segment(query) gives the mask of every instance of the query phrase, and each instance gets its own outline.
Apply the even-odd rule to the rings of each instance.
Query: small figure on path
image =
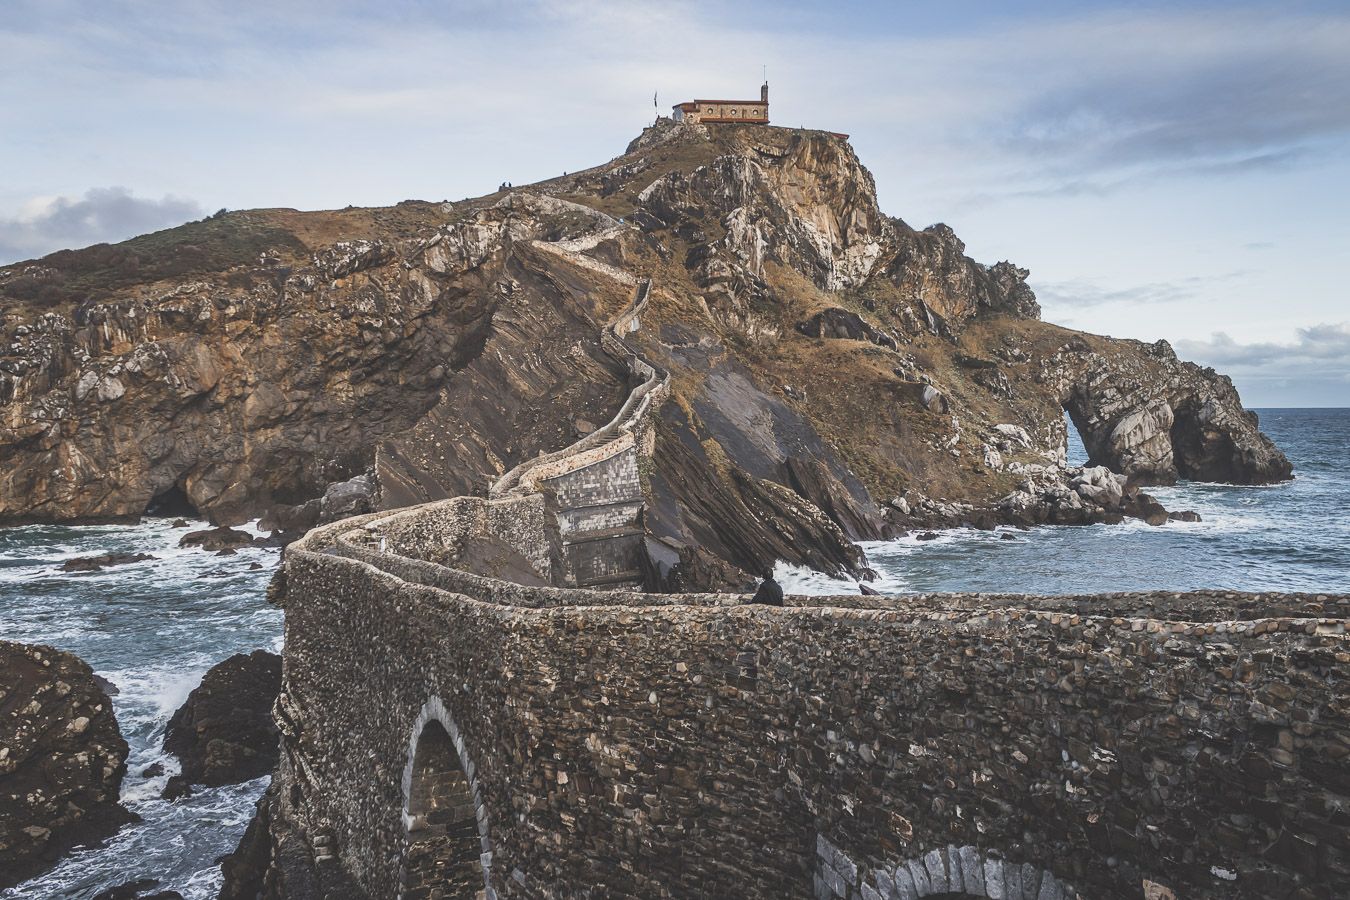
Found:
[[[757,604],[784,606],[784,594],[782,588],[774,578],[771,569],[766,573],[751,602]]]

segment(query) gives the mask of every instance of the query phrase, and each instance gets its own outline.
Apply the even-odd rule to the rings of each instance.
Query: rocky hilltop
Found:
[[[633,345],[669,374],[670,399],[661,406],[651,467],[643,473],[647,532],[680,552],[672,588],[735,583],[779,558],[837,571],[862,568],[853,540],[883,537],[917,525],[1111,521],[1124,514],[1156,515],[1136,488],[1183,478],[1258,484],[1290,478],[1291,464],[1262,433],[1227,377],[1178,359],[1170,347],[1073,332],[1042,321],[1024,268],[976,263],[945,224],[918,230],[878,209],[872,177],[844,138],[826,132],[763,127],[659,124],[648,129],[617,159],[591,170],[462,202],[304,213],[281,209],[227,213],[167,231],[0,268],[0,523],[96,521],[192,508],[221,525],[265,515],[279,529],[301,531],[324,518],[485,491],[516,465],[574,442],[611,420],[633,388],[630,372],[603,347],[603,327],[626,305],[640,279],[653,285]],[[1088,468],[1065,467],[1065,410],[1092,455]]]

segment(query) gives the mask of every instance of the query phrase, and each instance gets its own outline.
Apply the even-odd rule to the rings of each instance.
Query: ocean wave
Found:
[[[139,524],[78,527],[36,526],[0,531],[0,615],[7,638],[49,644],[77,653],[118,689],[112,703],[129,750],[121,800],[143,820],[121,830],[102,847],[77,850],[49,872],[2,895],[7,900],[56,897],[87,898],[113,885],[148,877],[191,898],[214,897],[221,877],[215,859],[233,849],[267,780],[222,788],[194,788],[194,795],[171,803],[160,798],[166,780],[180,769],[176,759],[161,749],[167,722],[208,668],[233,653],[262,648],[280,649],[282,612],[266,603],[264,593],[279,555],[275,548],[248,547],[224,558],[196,548],[177,547],[184,532],[209,526],[198,522],[174,529],[171,519],[148,519]],[[61,573],[58,566],[67,559],[110,552],[149,552],[157,559],[86,573]],[[147,779],[140,774],[155,762],[164,765],[164,774]],[[243,529],[259,535],[255,521]]]
[[[217,896],[222,874],[215,860],[235,848],[269,779],[265,777],[245,783],[214,788],[195,787],[192,795],[173,802],[156,799],[136,804],[135,810],[143,821],[126,825],[101,846],[74,850],[44,874],[1,894],[6,900],[49,900],[53,897],[87,900],[104,888],[148,877],[159,881],[159,890],[177,890],[188,900],[208,900]]]

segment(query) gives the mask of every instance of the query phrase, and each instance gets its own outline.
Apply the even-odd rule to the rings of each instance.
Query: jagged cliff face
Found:
[[[663,126],[651,128],[610,164],[525,189],[454,204],[409,203],[383,210],[239,212],[119,245],[62,254],[0,271],[0,522],[70,521],[139,515],[158,502],[186,503],[221,523],[295,509],[337,482],[367,473],[383,507],[486,490],[488,481],[522,461],[566,445],[607,421],[631,388],[624,370],[600,350],[600,328],[627,300],[638,277],[653,278],[652,300],[632,341],[672,379],[646,481],[651,532],[683,548],[693,581],[726,583],[779,557],[842,570],[859,565],[845,538],[878,538],[921,519],[943,497],[948,518],[1032,502],[1050,481],[1081,509],[1102,478],[1081,491],[1061,469],[1067,409],[1097,464],[1143,484],[1186,478],[1260,484],[1289,477],[1290,465],[1263,435],[1226,378],[1177,360],[1168,347],[1078,334],[1042,322],[1023,268],[975,263],[946,225],[916,230],[878,210],[872,178],[843,139],[827,133],[754,126]]]

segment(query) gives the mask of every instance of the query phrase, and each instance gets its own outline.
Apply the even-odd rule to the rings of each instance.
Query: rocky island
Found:
[[[611,419],[627,395],[632,374],[601,346],[601,326],[621,310],[641,278],[653,285],[635,344],[669,375],[670,396],[656,422],[646,530],[682,552],[681,586],[728,586],[780,559],[837,572],[862,568],[850,540],[886,537],[907,528],[962,524],[1104,521],[1129,512],[1126,493],[1181,477],[1249,484],[1285,480],[1292,471],[1223,375],[1178,360],[1170,348],[1073,332],[1042,322],[1024,268],[974,263],[946,225],[918,230],[878,209],[872,178],[841,135],[748,124],[731,128],[665,122],[646,130],[620,158],[592,170],[470,201],[308,213],[280,210],[239,211],[120,244],[66,252],[0,270],[0,452],[12,463],[0,476],[0,522],[91,522],[190,509],[224,526],[259,517],[293,533],[341,515],[487,491],[490,482],[520,463],[570,444]],[[1092,457],[1087,471],[1064,468],[1066,409]]]
[[[855,542],[918,528],[1169,520],[1143,488],[1184,478],[1260,485],[1289,478],[1292,470],[1224,376],[1179,360],[1169,347],[1074,332],[1041,321],[1025,268],[975,263],[946,225],[916,229],[879,211],[871,177],[842,135],[801,129],[659,121],[607,165],[473,200],[315,213],[258,209],[0,270],[0,448],[14,463],[0,477],[0,522],[86,522],[191,510],[224,527],[260,517],[291,542],[269,595],[286,610],[286,649],[274,714],[281,750],[271,787],[238,851],[225,862],[225,897],[921,897],[1338,897],[1350,883],[1345,782],[1349,597],[1320,594],[939,595],[786,599],[783,608],[748,605],[742,592],[779,559],[865,579],[867,561]],[[1066,412],[1091,455],[1087,467],[1066,465]]]

